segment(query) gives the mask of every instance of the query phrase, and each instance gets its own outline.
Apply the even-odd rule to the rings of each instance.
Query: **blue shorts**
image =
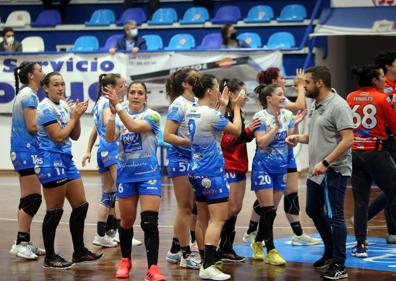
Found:
[[[34,165],[40,164],[41,160],[38,155],[38,151],[35,151],[33,148],[32,151],[11,151],[10,153],[10,157],[15,170],[15,171],[19,171],[23,170],[32,169],[36,166]]]
[[[203,176],[199,176],[189,175],[189,180],[193,187],[197,203],[198,202],[206,202],[209,204],[224,202],[228,201],[229,195],[229,185],[226,179],[226,175],[220,176],[211,177]]]
[[[190,171],[190,160],[188,159],[184,159],[180,158],[179,160],[169,160],[167,169],[168,171],[168,177],[170,178],[182,176],[188,176],[188,175]]]
[[[111,165],[117,164],[118,160],[117,159],[118,151],[116,150],[106,150],[98,152],[97,153],[97,164],[99,168],[99,173],[103,173],[107,171],[108,171],[108,167],[113,166]]]
[[[139,182],[117,183],[116,192],[117,199],[118,198],[126,198],[138,195],[141,196],[148,195],[161,196],[161,181],[162,180],[158,179],[156,180],[149,180],[141,182]]]
[[[252,171],[251,184],[251,190],[253,191],[265,189],[273,189],[277,191],[284,191],[286,187],[286,180],[287,174],[280,173],[278,174],[269,173],[264,170],[260,170],[262,171]]]
[[[239,173],[230,172],[226,173],[226,178],[228,183],[235,183],[243,181],[246,181],[246,174],[244,173]]]
[[[296,160],[295,160],[293,148],[288,147],[288,158],[287,169],[287,173],[290,173],[297,172],[297,167]]]
[[[65,182],[77,179],[81,177],[79,172],[72,159],[72,155],[63,154],[45,151],[40,151],[39,158],[40,156],[42,164],[35,165],[35,172],[38,177],[42,185],[49,183],[62,182]]]

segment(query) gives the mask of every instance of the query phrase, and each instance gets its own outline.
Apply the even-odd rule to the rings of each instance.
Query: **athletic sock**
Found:
[[[43,221],[42,228],[42,232],[44,244],[46,252],[46,256],[47,258],[51,258],[53,257],[55,253],[54,248],[54,243],[56,231],[56,229],[58,225],[63,213],[63,209],[57,208],[58,209],[53,209],[47,210],[46,214]]]
[[[191,242],[192,243],[194,243],[196,241],[195,232],[194,230],[190,230]]]
[[[22,242],[30,242],[30,233],[26,232],[18,232],[17,235],[16,243],[17,245],[21,243]]]
[[[75,255],[80,255],[84,253],[86,249],[85,250],[84,241],[84,230],[85,220],[89,205],[88,202],[84,203],[78,207],[73,209],[69,220],[69,228],[71,233],[74,251]]]
[[[185,246],[187,247],[181,247],[182,254],[184,259],[186,259],[191,253],[191,251],[190,246]]]
[[[114,229],[113,224],[113,220],[115,219],[113,215],[108,215],[107,220],[105,224],[105,232],[110,231],[108,230]]]
[[[214,264],[215,264],[216,260],[216,255],[217,251],[216,250],[216,246],[210,245],[205,245],[204,260],[203,265],[204,269],[208,268],[209,267]]]
[[[180,244],[178,238],[173,237],[172,243],[171,247],[170,252],[174,254],[180,251]]]
[[[104,222],[98,221],[97,224],[97,232],[100,237],[104,237],[106,233],[106,229],[107,227],[106,222]]]
[[[134,232],[133,231],[133,227],[128,229],[126,229],[120,226],[119,229],[119,233],[120,243],[121,253],[123,258],[127,258],[131,259],[131,257],[132,241]]]
[[[299,221],[295,222],[290,223],[292,229],[294,234],[297,236],[300,236],[304,233],[303,232],[301,225]]]
[[[255,231],[257,231],[258,226],[258,222],[251,220],[250,219],[249,226],[249,227],[247,231],[247,234],[249,234]]]

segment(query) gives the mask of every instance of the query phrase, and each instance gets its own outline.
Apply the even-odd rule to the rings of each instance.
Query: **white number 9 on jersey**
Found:
[[[377,108],[372,104],[368,104],[364,106],[362,111],[363,115],[362,117],[357,111],[361,105],[356,105],[352,108],[353,114],[354,125],[355,129],[361,126],[366,129],[372,129],[376,127],[377,123],[378,122],[376,118]]]

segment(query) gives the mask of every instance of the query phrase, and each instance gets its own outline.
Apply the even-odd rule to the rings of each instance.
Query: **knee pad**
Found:
[[[86,217],[87,212],[88,210],[89,204],[90,203],[86,202],[76,208],[73,209],[70,218],[70,222],[72,222],[74,220],[80,220],[80,219],[84,220]]]
[[[150,211],[145,211],[141,213],[141,226],[144,232],[147,233],[151,233],[157,231],[158,231],[158,212]]]
[[[103,205],[107,208],[114,208],[115,204],[115,192],[103,192],[102,195],[100,202]]]
[[[63,209],[59,208],[54,208],[56,209],[48,209],[44,218],[42,228],[43,226],[43,230],[47,227],[54,228],[58,225],[61,218],[63,214]]]
[[[37,212],[42,202],[42,196],[39,194],[31,194],[21,199],[20,200],[19,207],[17,208],[21,209],[30,216],[33,217]]]
[[[255,200],[254,204],[253,205],[253,209],[256,213],[257,215],[261,215],[261,209],[263,208],[261,208],[259,203],[258,200]]]
[[[192,210],[192,214],[194,215],[197,215],[197,207],[195,203]]]
[[[298,197],[298,193],[296,192],[292,193],[291,193],[284,197],[284,209],[286,214],[294,215],[298,215],[300,211],[300,209]]]

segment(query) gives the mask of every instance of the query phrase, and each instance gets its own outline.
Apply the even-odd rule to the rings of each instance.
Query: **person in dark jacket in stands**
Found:
[[[3,31],[2,32],[3,41],[0,44],[0,52],[22,52],[22,44],[18,41],[16,41],[14,35],[14,31],[12,27],[4,27]]]
[[[132,20],[125,23],[124,28],[124,36],[117,41],[116,47],[112,48],[109,49],[109,52],[113,54],[118,50],[131,51],[132,53],[136,53],[140,50],[146,50],[147,48],[145,39],[141,36],[138,35],[138,30],[137,25],[135,21]]]
[[[221,33],[223,41],[222,44],[222,48],[249,48],[249,43],[242,40],[238,40],[237,38],[236,31],[233,25],[229,24],[225,24],[221,29]]]

